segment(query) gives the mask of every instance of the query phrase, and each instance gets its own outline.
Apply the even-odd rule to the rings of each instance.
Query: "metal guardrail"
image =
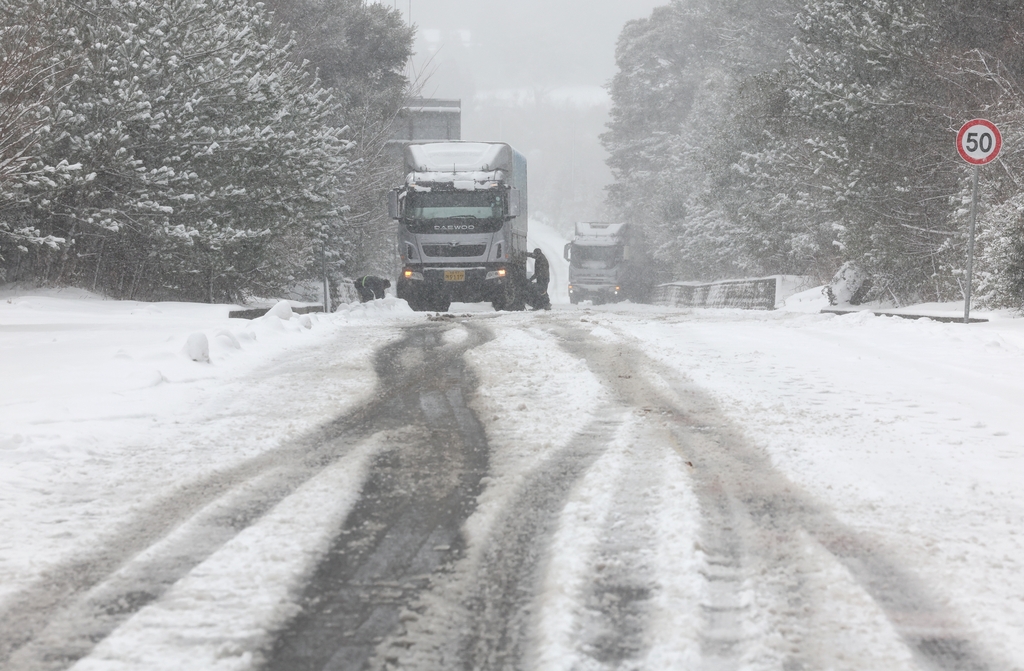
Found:
[[[821,314],[831,314],[842,315],[855,314],[859,312],[869,312],[876,316],[895,317],[914,320],[919,319],[927,319],[938,322],[947,323],[965,323],[964,318],[959,316],[941,316],[917,314],[888,312],[868,310],[847,310],[839,308],[826,308],[821,310]],[[967,323],[985,323],[990,320],[983,318],[970,318]]]
[[[272,307],[257,308],[229,311],[229,318],[254,319],[264,316]],[[324,310],[323,305],[313,305],[309,306],[304,306],[300,307],[292,306],[292,312],[296,314],[303,314],[323,312]]]
[[[776,305],[778,279],[774,277],[764,278],[722,281],[709,283],[681,282],[660,285],[655,288],[653,304],[675,307],[732,308],[758,310],[774,310]]]

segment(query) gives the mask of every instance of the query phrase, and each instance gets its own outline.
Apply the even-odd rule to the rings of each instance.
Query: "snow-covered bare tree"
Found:
[[[59,250],[65,242],[62,238],[43,232],[32,220],[22,216],[27,197],[24,190],[40,183],[55,185],[68,179],[79,168],[62,161],[49,165],[33,159],[42,138],[58,125],[61,112],[58,102],[62,91],[70,79],[71,61],[60,56],[39,25],[19,20],[17,13],[6,16],[0,28],[0,281],[7,277],[7,264],[13,262],[15,270],[20,263],[21,255],[30,253],[30,248],[45,248],[49,253]]]

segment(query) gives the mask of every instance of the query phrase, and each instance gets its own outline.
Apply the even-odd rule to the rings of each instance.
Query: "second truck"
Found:
[[[644,246],[638,230],[625,223],[579,222],[575,226],[575,235],[572,241],[565,245],[564,255],[569,264],[569,283],[568,290],[570,301],[575,304],[587,300],[597,303],[624,301],[645,302],[653,284],[651,268],[643,254]]]
[[[389,214],[399,222],[398,243],[402,267],[396,288],[398,297],[406,300],[414,310],[447,311],[452,303],[490,301],[496,310],[524,308],[526,277],[528,211],[526,158],[507,144],[472,142],[434,142],[405,146],[405,184],[390,193]]]

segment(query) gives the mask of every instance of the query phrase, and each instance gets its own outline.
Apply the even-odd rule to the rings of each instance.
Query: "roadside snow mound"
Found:
[[[288,301],[282,300],[275,305],[267,312],[266,316],[273,317],[277,317],[283,320],[290,320],[294,314],[291,306]]]
[[[819,313],[824,309],[831,306],[825,292],[825,285],[805,290],[785,298],[780,310],[787,312],[812,313]]]
[[[204,333],[198,332],[190,334],[182,351],[193,361],[205,363],[210,363],[210,349],[209,340]]]
[[[847,305],[859,305],[863,303],[871,286],[870,280],[865,272],[851,262],[847,262],[839,270],[825,289],[826,294],[832,306]]]
[[[376,299],[365,303],[355,302],[339,306],[335,314],[347,317],[385,317],[389,316],[404,317],[416,314],[405,300],[389,295],[382,299]]]

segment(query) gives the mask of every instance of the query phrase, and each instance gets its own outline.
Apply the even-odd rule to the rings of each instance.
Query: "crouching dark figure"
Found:
[[[375,276],[364,276],[354,280],[354,285],[361,302],[366,302],[385,297],[385,290],[391,286],[390,280]]]

